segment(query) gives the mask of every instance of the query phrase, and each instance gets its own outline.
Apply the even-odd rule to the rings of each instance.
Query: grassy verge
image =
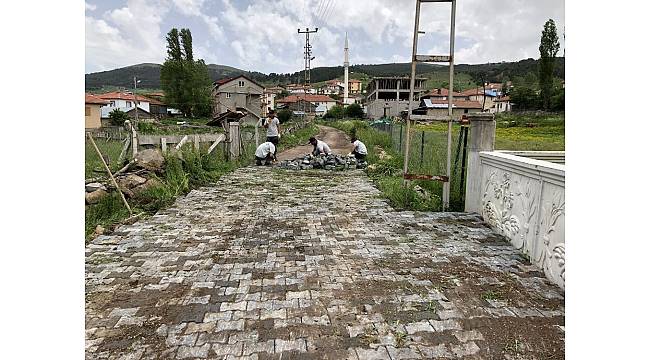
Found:
[[[171,205],[177,196],[186,194],[191,190],[217,181],[222,175],[234,170],[238,167],[249,163],[249,159],[243,158],[238,161],[226,161],[222,150],[217,151],[217,154],[208,155],[194,151],[190,146],[185,146],[182,152],[182,160],[174,155],[166,155],[166,164],[164,173],[158,178],[159,184],[144,191],[134,198],[129,199],[129,203],[135,213],[145,212],[147,214],[153,214],[160,209]],[[85,219],[85,236],[88,241],[98,224],[107,229],[118,224],[128,217],[128,212],[117,193],[113,192],[108,196],[104,197],[96,204],[86,206]]]
[[[238,161],[226,161],[224,151],[221,147],[210,155],[206,155],[206,149],[202,148],[200,152],[194,151],[191,145],[184,146],[182,153],[182,160],[174,155],[167,155],[164,173],[157,178],[160,184],[144,191],[134,198],[129,199],[129,203],[135,213],[145,212],[150,215],[161,209],[171,205],[179,195],[183,195],[196,188],[214,183],[223,175],[234,170],[239,167],[248,165],[252,163],[252,157],[255,150],[254,140],[245,143],[245,152]],[[113,192],[108,196],[104,197],[96,204],[86,206],[85,219],[85,236],[88,242],[98,224],[105,228],[110,228],[126,219],[129,215],[118,193]],[[280,146],[280,150],[306,143],[309,137],[314,135],[319,131],[315,124],[310,124],[304,128],[283,136]],[[93,174],[92,168],[102,169],[100,160],[91,145],[86,144],[86,178]],[[121,149],[121,141],[110,143],[98,142],[101,151],[108,154],[110,158],[116,160]],[[112,170],[119,168],[119,164],[115,164]]]
[[[121,166],[117,162],[123,145],[122,141],[114,140],[104,141],[106,140],[95,139],[95,143],[104,156],[108,163],[109,167],[113,171],[118,170]],[[100,175],[106,174],[100,158],[96,152],[90,141],[86,138],[85,145],[85,178],[91,178]]]
[[[355,135],[366,144],[369,151],[367,159],[369,166],[367,170],[368,175],[382,193],[383,197],[387,199],[391,206],[399,210],[441,211],[441,200],[430,182],[418,181],[411,181],[407,187],[403,187],[402,173],[404,157],[394,147],[391,134],[377,130],[369,126],[366,121],[349,119],[337,121],[328,121],[324,124],[337,128],[345,132],[350,136]],[[424,195],[416,190],[416,185],[425,190],[428,194]],[[380,152],[383,148],[384,153]]]

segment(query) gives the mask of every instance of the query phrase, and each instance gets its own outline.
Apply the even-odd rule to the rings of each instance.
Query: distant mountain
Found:
[[[160,74],[161,64],[143,63],[113,70],[91,73],[85,75],[86,90],[95,90],[107,87],[123,87],[129,89],[133,87],[133,77],[137,76],[142,82],[138,84],[138,88],[160,89]],[[516,77],[522,77],[531,72],[537,74],[538,59],[527,59],[516,62],[491,63],[474,65],[462,64],[455,65],[455,73],[465,73],[478,83],[482,80],[493,82],[501,81],[505,78],[510,79]],[[212,81],[243,74],[265,85],[295,83],[299,83],[303,76],[303,72],[299,71],[289,74],[251,72],[224,65],[208,64],[208,68]],[[349,71],[365,74],[370,77],[379,76],[406,76],[410,74],[410,63],[391,63],[387,64],[370,64],[352,65]],[[343,66],[318,67],[311,70],[311,81],[315,83],[341,77],[343,72]],[[417,74],[422,75],[436,73],[447,72],[447,65],[417,64]],[[555,75],[560,78],[564,78],[564,58],[557,58]]]

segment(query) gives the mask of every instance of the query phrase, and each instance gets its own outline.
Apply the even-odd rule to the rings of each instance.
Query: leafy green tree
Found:
[[[281,99],[286,97],[290,95],[290,93],[286,90],[283,89],[276,97],[276,99]]]
[[[511,99],[514,104],[514,108],[517,110],[528,110],[537,109],[539,105],[539,97],[534,89],[527,87],[515,87],[511,94]]]
[[[292,111],[289,109],[282,109],[278,111],[277,116],[281,124],[283,124],[289,121],[290,121],[293,116],[293,111]]]
[[[550,107],[551,98],[553,89],[553,78],[555,59],[560,47],[556,26],[553,20],[549,19],[545,24],[542,33],[539,49],[540,53],[539,74],[539,85],[541,92],[541,106],[547,111]]]
[[[346,117],[351,118],[362,118],[364,117],[364,113],[362,107],[358,104],[354,103],[349,105],[344,109],[344,113]]]
[[[167,35],[167,58],[161,69],[161,86],[165,94],[165,100],[169,106],[179,109],[186,117],[207,116],[211,114],[211,82],[207,66],[202,59],[195,61],[193,57],[191,33],[189,29],[183,29],[179,32],[176,28],[172,28]]]
[[[329,118],[340,119],[344,117],[344,109],[341,105],[336,105],[334,106],[328,110],[324,116],[324,118]]]
[[[129,119],[128,115],[123,111],[119,109],[115,109],[109,113],[109,117],[112,124],[118,126],[123,126],[124,122]]]

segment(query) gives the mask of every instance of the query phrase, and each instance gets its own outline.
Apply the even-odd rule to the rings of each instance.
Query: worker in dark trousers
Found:
[[[255,152],[256,164],[257,166],[266,165],[266,166],[271,165],[271,161],[273,160],[273,155],[275,152],[275,147],[273,143],[267,141],[259,145]]]
[[[353,144],[353,148],[351,152],[352,156],[353,154],[357,160],[365,160],[365,159],[367,155],[367,149],[364,143],[359,140],[355,137],[352,137],[351,142]]]
[[[271,109],[267,117],[264,122],[264,126],[267,130],[267,142],[271,142],[274,146],[274,151],[272,155],[274,161],[277,161],[276,153],[280,138],[280,124],[279,120],[276,116],[275,111]]]

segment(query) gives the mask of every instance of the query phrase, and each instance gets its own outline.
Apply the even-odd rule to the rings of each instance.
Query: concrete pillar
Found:
[[[482,175],[481,170],[481,164],[479,154],[482,151],[493,151],[495,144],[495,136],[496,122],[492,113],[473,113],[467,115],[470,122],[468,153],[467,178],[465,200],[465,211],[480,213],[482,191],[481,186]]]

